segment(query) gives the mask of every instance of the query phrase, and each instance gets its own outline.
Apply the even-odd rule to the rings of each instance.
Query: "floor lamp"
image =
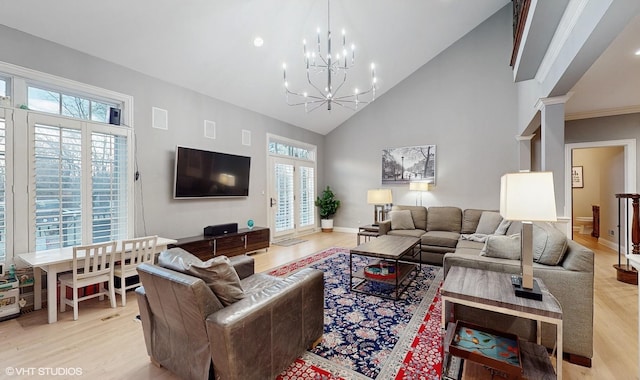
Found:
[[[515,296],[532,299],[542,300],[542,294],[537,283],[533,278],[533,221],[557,221],[553,176],[553,172],[521,172],[519,173],[509,173],[502,176],[501,181],[500,206],[500,213],[505,220],[522,221],[521,244],[521,277],[514,277]]]
[[[424,205],[423,204],[423,193],[426,192],[430,191],[430,184],[427,182],[410,182],[410,185],[409,190],[412,191],[419,191],[420,193],[420,206]],[[416,205],[418,205],[418,202],[416,197]]]
[[[392,203],[392,194],[390,189],[373,189],[367,191],[367,203],[374,205],[374,222],[373,226],[377,226],[384,218],[384,206]]]

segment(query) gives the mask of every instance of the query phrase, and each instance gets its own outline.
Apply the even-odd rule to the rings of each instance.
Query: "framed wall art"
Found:
[[[583,173],[583,166],[573,166],[572,169],[572,188],[583,188],[584,186]]]
[[[426,182],[435,184],[436,145],[423,145],[417,146],[383,149],[382,154],[382,184],[405,184],[415,181]]]

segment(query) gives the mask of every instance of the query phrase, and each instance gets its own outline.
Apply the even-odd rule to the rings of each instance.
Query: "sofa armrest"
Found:
[[[151,344],[152,325],[151,310],[147,299],[145,290],[143,286],[139,286],[135,291],[138,305],[140,313],[140,320],[142,324],[143,329],[143,333],[145,341],[145,345],[149,356],[153,357],[151,350],[152,345]]]
[[[287,277],[277,283],[210,315],[206,321],[216,377],[233,379],[255,379],[274,378],[318,339],[322,336],[324,317],[324,292],[323,271],[307,268]]]
[[[379,235],[386,235],[391,229],[391,220],[387,220],[379,222]]]
[[[254,259],[247,255],[239,255],[235,256],[229,257],[230,262],[236,271],[238,275],[241,280],[254,274]]]

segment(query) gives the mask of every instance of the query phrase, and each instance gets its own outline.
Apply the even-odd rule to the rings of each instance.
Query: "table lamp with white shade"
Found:
[[[410,182],[409,190],[412,191],[419,191],[420,193],[420,206],[424,205],[423,204],[422,199],[424,191],[425,192],[431,191],[430,190],[430,183],[428,182]],[[416,206],[418,202],[416,197]]]
[[[367,191],[367,203],[374,205],[374,226],[377,226],[383,219],[384,206],[392,203],[392,194],[390,189],[373,189]]]
[[[542,300],[542,295],[537,283],[533,278],[533,221],[557,221],[553,176],[553,172],[521,172],[517,173],[508,173],[502,176],[501,181],[500,206],[500,214],[505,220],[522,221],[521,244],[521,270],[520,285],[514,284],[516,296],[525,298]]]

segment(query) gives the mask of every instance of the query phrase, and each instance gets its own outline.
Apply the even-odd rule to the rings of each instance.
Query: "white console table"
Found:
[[[58,273],[72,270],[73,252],[73,247],[65,247],[61,248],[21,254],[17,256],[30,266],[32,266],[34,271],[34,309],[39,310],[42,306],[42,295],[41,270],[47,271],[47,295],[48,323],[53,323],[57,322],[57,277]],[[156,254],[167,249],[167,245],[176,243],[176,240],[166,238],[158,237],[156,248]],[[121,251],[121,242],[118,242],[117,252]],[[120,259],[116,256],[115,260]]]

